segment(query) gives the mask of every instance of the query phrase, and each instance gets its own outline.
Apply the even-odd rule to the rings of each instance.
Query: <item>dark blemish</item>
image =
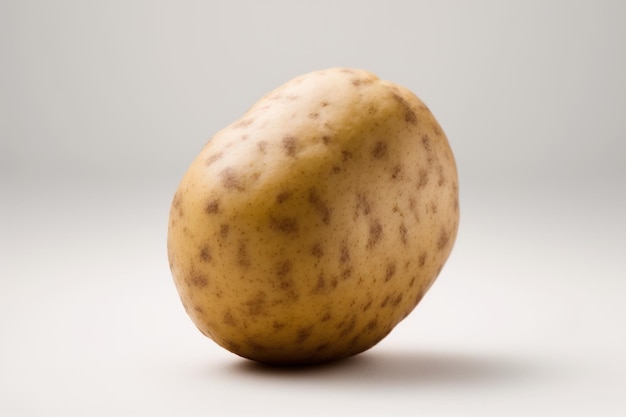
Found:
[[[352,268],[348,267],[342,271],[341,275],[344,280],[346,280],[350,278],[352,274]]]
[[[317,242],[312,246],[311,250],[311,254],[317,258],[319,259],[320,258],[323,256],[323,249],[320,243],[318,242]]]
[[[380,307],[383,308],[387,306],[390,300],[391,296],[387,295],[382,302],[381,301]]]
[[[321,322],[325,322],[330,320],[332,317],[330,313],[331,312],[326,312],[320,319]]]
[[[244,189],[234,169],[230,167],[223,169],[219,174],[222,181],[222,185],[227,189],[234,189],[239,191],[243,191]]]
[[[412,277],[409,283],[409,287],[413,287],[416,281],[416,276],[412,276]]]
[[[297,332],[296,343],[297,344],[301,344],[307,340],[310,336],[312,332],[314,326],[312,324],[311,326],[299,328]]]
[[[279,262],[276,267],[276,274],[279,278],[283,278],[288,275],[291,270],[292,266],[292,264],[290,260],[285,260],[280,262]]]
[[[202,247],[199,254],[202,261],[207,262],[211,262],[212,260],[212,256],[209,247],[205,245],[205,246]]]
[[[237,322],[232,313],[230,310],[227,310],[224,314],[222,320],[223,323],[229,326],[236,326],[237,324]]]
[[[438,168],[438,176],[439,174],[438,182],[438,186],[441,187],[446,184],[446,179],[443,172],[443,166],[440,165]]]
[[[446,229],[442,227],[440,231],[439,237],[437,241],[437,246],[440,251],[444,249],[449,241],[450,238],[450,234]]]
[[[290,157],[295,157],[297,150],[297,140],[295,137],[291,136],[287,136],[282,139],[282,145],[286,155]]]
[[[345,264],[349,262],[350,260],[350,254],[349,249],[346,242],[344,240],[341,245],[340,251],[340,255],[339,260],[341,264]]]
[[[269,218],[270,223],[270,227],[275,230],[287,234],[294,234],[298,232],[299,228],[297,219],[292,217],[275,217],[273,216]]]
[[[333,288],[333,289],[337,288],[338,284],[338,282],[337,277],[333,277],[333,279],[331,281],[331,285]]]
[[[197,305],[195,306],[194,306],[193,310],[198,313],[200,314],[204,314],[204,311],[202,307]]]
[[[372,157],[376,159],[380,159],[386,157],[388,153],[387,146],[386,142],[378,141],[375,145],[371,152]]]
[[[273,329],[276,331],[282,330],[285,326],[286,328],[286,324],[282,322],[274,321],[272,324]]]
[[[417,117],[414,111],[411,107],[407,100],[406,100],[398,94],[392,93],[393,98],[400,104],[404,111],[404,119],[407,123],[416,124],[417,122]]]
[[[284,202],[290,198],[292,194],[290,191],[283,191],[276,196],[276,201],[279,205],[280,204]]]
[[[364,312],[368,310],[371,306],[373,302],[374,301],[370,298],[368,301],[363,307],[362,311]]]
[[[250,125],[254,122],[254,118],[246,118],[248,119],[244,119],[238,122],[233,125],[234,128],[242,128],[246,127]]]
[[[312,119],[318,119],[319,117],[319,113],[315,112],[311,112],[313,113],[309,113],[308,117]]]
[[[367,249],[372,249],[382,239],[383,229],[382,225],[378,219],[374,219],[370,224],[369,230],[369,234],[367,244]]]
[[[237,253],[237,264],[241,267],[245,269],[249,268],[251,264],[249,257],[249,255],[247,249],[247,245],[245,242],[241,242],[239,245]]]
[[[397,164],[399,165],[395,165],[392,169],[391,177],[393,180],[397,180],[400,176],[402,171],[402,169],[401,165]]]
[[[315,351],[319,352],[324,350],[326,349],[331,345],[327,342],[320,344],[315,348]]]
[[[326,145],[328,145],[329,144],[331,139],[330,136],[326,135],[325,135],[323,136],[322,137],[322,142]]]
[[[417,188],[420,189],[425,187],[428,183],[429,179],[428,172],[427,170],[423,168],[419,170]]]
[[[323,223],[327,225],[330,223],[331,210],[326,203],[320,197],[315,188],[311,188],[309,191],[308,202],[313,206],[315,210],[321,218]]]
[[[408,239],[408,231],[404,223],[401,223],[399,227],[400,238],[403,245],[407,245]]]
[[[205,212],[208,214],[214,214],[219,212],[219,199],[214,199],[210,201],[209,201],[205,208]]]
[[[395,261],[388,263],[385,274],[385,279],[384,277],[385,282],[387,282],[391,280],[395,274],[396,272],[396,265]]]
[[[242,136],[241,134],[240,140],[243,141],[247,140],[249,136],[248,134],[243,134]]]
[[[373,319],[367,323],[366,328],[368,331],[372,331],[376,329],[378,327],[378,323],[377,319]]]
[[[326,286],[326,283],[325,278],[323,272],[318,276],[318,280],[312,292],[315,293],[319,293],[323,292]]]
[[[427,256],[427,252],[425,251],[423,251],[419,256],[418,260],[419,262],[419,267],[423,267],[425,264]]]
[[[360,213],[362,213],[366,216],[370,215],[371,210],[371,206],[366,196],[360,193],[358,194],[357,195],[357,201],[356,206],[355,215],[353,216],[355,220],[357,219]]]
[[[220,236],[223,240],[224,239],[228,236],[230,228],[231,227],[227,224],[221,224],[220,227]]]
[[[211,165],[218,160],[223,156],[223,152],[219,152],[210,156],[206,159],[205,164],[206,166],[210,166]]]
[[[348,159],[351,159],[352,157],[352,153],[348,151],[344,150],[341,151],[342,157],[342,162],[344,163],[348,161]]]
[[[254,297],[248,300],[245,304],[247,308],[248,315],[255,316],[264,313],[267,304],[266,295],[264,291],[258,291]]]
[[[259,141],[257,144],[257,146],[259,150],[262,154],[265,154],[267,151],[267,142],[265,141]]]
[[[331,169],[331,173],[335,174],[339,174],[341,172],[341,168],[337,165],[334,165]]]
[[[207,277],[202,275],[193,275],[193,276],[189,278],[189,283],[196,287],[201,288],[208,286],[209,282]]]
[[[421,139],[422,140],[422,144],[425,149],[428,153],[432,152],[432,147],[430,139],[428,135],[426,134],[424,134]]]
[[[438,208],[437,204],[433,201],[433,203],[432,201],[430,205],[431,211],[432,213],[436,214],[438,210]]]
[[[359,338],[360,340],[360,335],[356,335],[350,340],[349,345],[349,346],[353,348],[357,345]]]
[[[321,107],[327,107],[330,103],[327,101],[323,101],[320,103]]]
[[[337,325],[337,329],[341,331],[339,335],[340,337],[344,337],[350,333],[355,330],[357,319],[356,315],[352,315],[348,321],[345,320],[340,323]]]
[[[398,306],[401,302],[403,298],[403,294],[401,293],[397,295],[396,298],[391,301],[391,306],[394,307]]]

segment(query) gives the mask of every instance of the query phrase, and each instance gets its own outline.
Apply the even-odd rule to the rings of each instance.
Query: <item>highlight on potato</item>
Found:
[[[182,178],[171,205],[167,243],[168,255],[174,282],[186,312],[200,331],[226,349],[243,357],[270,364],[306,364],[326,362],[358,354],[376,345],[402,320],[411,313],[438,276],[453,247],[459,224],[458,178],[454,157],[444,132],[426,105],[411,91],[364,70],[348,68],[330,68],[299,76],[261,98],[238,120],[218,132],[208,141]]]

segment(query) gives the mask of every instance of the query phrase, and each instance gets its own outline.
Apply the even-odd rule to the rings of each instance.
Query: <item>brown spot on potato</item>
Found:
[[[333,316],[329,313],[331,312],[326,312],[320,319],[321,322],[325,322],[329,321],[332,317]]]
[[[318,259],[322,257],[324,253],[323,254],[323,249],[320,243],[318,242],[316,242],[311,248],[311,254],[317,258],[319,258]]]
[[[393,307],[397,307],[401,302],[403,298],[403,293],[401,293],[396,296],[391,301],[391,306]]]
[[[388,305],[391,298],[390,294],[389,296],[388,294],[383,300],[380,305],[381,308],[383,308],[387,306]]]
[[[367,311],[372,305],[373,304],[373,300],[370,298],[365,304],[362,309],[363,312]]]
[[[348,151],[344,150],[341,151],[342,157],[342,162],[344,163],[348,161],[348,160],[352,158],[352,153]]]
[[[263,352],[267,350],[267,347],[257,342],[251,340],[247,340],[247,344],[253,351],[258,352]]]
[[[437,242],[437,247],[440,251],[444,249],[448,243],[450,239],[450,234],[443,226],[440,230],[439,236]]]
[[[411,107],[409,103],[405,98],[400,95],[396,93],[392,93],[393,98],[399,103],[402,108],[404,112],[404,120],[408,123],[413,124],[417,124],[417,117],[414,111]]]
[[[276,197],[276,201],[279,205],[280,204],[288,200],[291,196],[292,195],[291,191],[281,191]]]
[[[246,242],[240,242],[237,252],[237,264],[244,269],[246,269],[250,267],[251,266],[251,262],[249,256]]]
[[[370,222],[368,240],[366,245],[367,249],[371,249],[375,246],[381,241],[383,233],[383,227],[379,219],[375,219]]]
[[[377,141],[373,148],[371,152],[371,156],[375,159],[380,159],[386,157],[388,153],[387,146],[386,142],[381,141]]]
[[[422,145],[427,152],[430,153],[432,152],[432,146],[431,141],[428,135],[426,134],[424,134],[421,139],[422,143]]]
[[[402,173],[402,167],[399,163],[392,168],[391,175],[392,180],[395,180],[399,179]]]
[[[262,291],[258,291],[254,296],[245,302],[245,306],[247,307],[247,314],[251,316],[255,316],[259,315],[264,314],[267,306],[267,298],[266,293]]]
[[[316,345],[315,351],[318,352],[328,349],[328,348],[330,345],[331,344],[327,342],[323,342],[325,343],[322,343],[317,346]]]
[[[205,161],[205,165],[208,166],[212,165],[214,163],[223,157],[223,152],[219,152],[209,156]]]
[[[392,279],[396,272],[396,265],[395,261],[392,261],[387,264],[384,280],[386,282],[390,281]]]
[[[350,278],[352,274],[352,268],[348,267],[349,268],[346,268],[342,271],[341,276],[344,280],[346,280]]]
[[[436,214],[438,210],[438,207],[435,201],[432,201],[430,205],[431,212],[434,214]]]
[[[330,143],[331,139],[331,137],[327,135],[323,135],[321,139],[324,144],[327,145]]]
[[[408,241],[408,231],[404,223],[404,222],[400,224],[399,229],[400,239],[403,244],[403,245],[407,245]]]
[[[213,200],[209,201],[205,207],[205,212],[208,214],[215,214],[219,212],[219,206],[220,202],[219,199],[211,199]]]
[[[326,285],[326,281],[323,272],[320,272],[317,282],[315,286],[312,291],[312,293],[318,294],[324,292]]]
[[[316,189],[312,187],[309,191],[308,200],[320,217],[323,223],[327,225],[330,224],[331,210],[327,204],[320,197]]]
[[[340,255],[339,260],[340,264],[345,264],[349,262],[350,260],[350,252],[347,244],[344,240],[341,244],[340,251]]]
[[[309,113],[308,117],[311,119],[318,119],[320,115],[318,115],[320,114],[316,112],[312,112],[310,113]]]
[[[210,249],[207,245],[204,245],[201,249],[199,255],[200,259],[205,262],[207,262],[207,263],[212,261],[212,255]]]
[[[429,181],[429,177],[428,172],[427,170],[423,168],[419,170],[417,188],[419,189],[423,188],[427,185]]]
[[[337,329],[340,330],[339,336],[344,337],[354,331],[357,321],[357,316],[353,314],[350,318],[343,321],[337,325]]]
[[[371,207],[370,203],[365,195],[361,193],[357,193],[357,199],[354,217],[355,221],[361,213],[367,216],[371,213]]]
[[[224,223],[220,225],[220,231],[219,231],[221,239],[226,239],[229,233],[230,228],[229,224],[226,224]]]
[[[208,278],[206,276],[198,274],[193,274],[195,275],[190,276],[188,282],[189,280],[189,284],[199,288],[203,288],[208,286],[209,282]]]
[[[267,150],[267,142],[265,141],[259,141],[257,144],[257,146],[259,150],[262,154],[266,154]]]
[[[367,323],[366,328],[367,331],[374,331],[378,326],[378,320],[376,319],[372,319]]]
[[[229,326],[236,326],[237,322],[230,309],[223,313],[222,321],[223,323]]]
[[[284,322],[274,321],[272,324],[272,326],[275,331],[279,331],[286,327],[286,325]]]
[[[299,227],[297,218],[291,217],[277,217],[271,216],[269,220],[270,226],[271,229],[287,234],[295,234],[299,231]]]
[[[227,167],[220,172],[219,175],[221,178],[222,184],[226,189],[231,190],[243,191],[244,188],[235,170],[231,167]]]
[[[446,182],[446,178],[445,178],[443,166],[440,165],[438,168],[438,180],[437,184],[439,187],[443,187],[444,186]]]
[[[419,265],[419,267],[423,267],[425,265],[427,257],[427,253],[428,252],[425,251],[421,252],[418,259]]]
[[[286,155],[290,157],[295,157],[295,156],[297,152],[297,140],[295,137],[291,136],[286,136],[282,139],[282,143],[283,149]]]
[[[299,328],[297,332],[296,339],[296,344],[301,344],[303,343],[311,336],[314,325],[309,325],[311,326],[303,327]]]

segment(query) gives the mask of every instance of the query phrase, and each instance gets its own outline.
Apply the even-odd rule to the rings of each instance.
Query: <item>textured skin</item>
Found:
[[[262,98],[243,117],[215,135],[202,150],[184,176],[173,200],[169,223],[168,252],[172,274],[185,309],[199,330],[223,347],[243,357],[267,363],[296,364],[323,362],[357,354],[374,346],[414,309],[440,272],[452,248],[459,222],[458,181],[454,158],[445,135],[427,107],[408,90],[359,69],[333,68],[297,77]]]

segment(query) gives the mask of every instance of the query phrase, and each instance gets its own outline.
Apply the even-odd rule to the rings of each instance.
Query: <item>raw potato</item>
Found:
[[[298,364],[324,362],[357,354],[374,346],[414,309],[442,269],[456,239],[459,217],[457,170],[446,136],[427,107],[411,91],[358,69],[334,68],[299,76],[262,98],[240,119],[216,134],[205,146],[186,172],[172,202],[169,225],[168,253],[174,281],[186,311],[201,332],[235,354],[258,361],[277,364]]]

